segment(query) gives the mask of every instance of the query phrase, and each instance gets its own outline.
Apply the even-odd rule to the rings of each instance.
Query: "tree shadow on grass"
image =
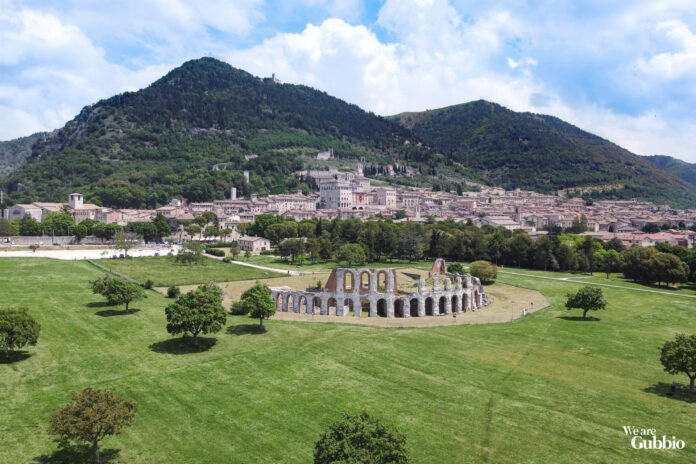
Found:
[[[193,337],[185,336],[154,343],[149,346],[151,350],[158,353],[177,354],[177,355],[203,352],[208,350],[215,346],[217,339],[210,337],[198,337],[199,346],[197,348],[193,346]]]
[[[242,324],[240,325],[228,326],[226,332],[231,335],[235,335],[239,336],[244,335],[255,335],[262,334],[266,333],[266,327],[260,328],[258,324]]]
[[[684,401],[690,403],[696,403],[696,392],[690,392],[687,385],[677,383],[675,393],[671,395],[671,384],[663,382],[659,382],[644,389],[645,392],[654,394],[660,396],[664,396],[674,400]]]
[[[101,317],[108,317],[117,316],[130,315],[136,313],[140,311],[140,309],[134,308],[130,308],[128,312],[125,311],[125,309],[121,310],[112,309],[99,311],[94,314]]]
[[[92,308],[97,308],[114,306],[105,301],[98,301],[96,302],[90,302],[86,304],[87,307]]]
[[[91,445],[81,444],[58,449],[51,454],[47,454],[35,457],[32,461],[33,464],[92,464],[94,461]],[[100,458],[102,464],[114,462],[117,458],[119,453],[119,449],[100,449]]]
[[[29,352],[21,350],[17,351],[10,351],[7,357],[4,352],[0,352],[0,364],[10,364],[21,361],[25,360],[32,356]]]
[[[582,316],[559,316],[560,319],[568,320],[569,321],[592,322],[596,322],[601,320],[600,318],[589,316],[583,320]]]

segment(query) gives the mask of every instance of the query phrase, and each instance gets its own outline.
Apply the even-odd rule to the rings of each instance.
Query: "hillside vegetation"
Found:
[[[300,154],[313,154],[332,146],[337,156],[355,160],[380,161],[411,160],[415,163],[429,160],[429,151],[419,146],[409,130],[324,93],[304,86],[274,83],[271,79],[260,79],[210,57],[186,62],[143,90],[118,95],[85,108],[61,129],[34,145],[29,161],[3,181],[12,201],[63,201],[69,192],[77,190],[85,194],[87,200],[113,207],[153,207],[167,202],[172,196],[183,196],[194,202],[225,198],[233,185],[241,196],[253,192],[263,194],[307,190],[311,187],[292,173],[304,167]],[[250,184],[244,182],[244,169],[251,171]],[[214,166],[222,163],[222,170],[213,170]],[[258,155],[248,161],[245,156]]]
[[[696,189],[685,181],[652,165],[649,161],[597,136],[591,134],[552,116],[514,112],[494,103],[482,100],[424,112],[398,114],[390,118],[411,130],[426,143],[466,166],[478,171],[496,184],[509,188],[520,188],[546,192],[575,187],[619,185],[624,187],[594,190],[593,198],[621,199],[636,198],[683,206],[696,206]]]
[[[691,184],[696,185],[696,163],[690,163],[665,155],[653,155],[644,157],[657,167],[670,173],[682,179]]]
[[[47,136],[47,133],[40,132],[32,135],[7,141],[0,141],[0,178],[4,177],[24,164],[31,155],[32,151],[32,147],[36,141]]]

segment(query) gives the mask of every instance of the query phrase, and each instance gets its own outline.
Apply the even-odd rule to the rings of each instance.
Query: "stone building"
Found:
[[[445,261],[439,260],[433,268],[437,272],[433,274],[431,288],[426,287],[426,280],[421,276],[408,276],[418,278],[417,288],[413,291],[400,291],[397,282],[397,270],[393,268],[372,269],[368,268],[334,268],[322,289],[295,290],[289,287],[274,287],[270,289],[278,311],[310,314],[346,316],[352,313],[354,317],[361,317],[362,311],[369,312],[369,317],[417,317],[447,315],[468,311],[475,311],[490,303],[478,278],[468,275],[458,275],[446,273]]]

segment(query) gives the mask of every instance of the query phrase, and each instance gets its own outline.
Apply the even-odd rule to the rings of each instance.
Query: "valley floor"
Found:
[[[683,390],[687,377],[664,374],[659,361],[659,345],[679,332],[696,333],[696,308],[690,290],[639,292],[628,283],[603,288],[609,308],[591,315],[599,320],[581,321],[579,312],[564,310],[565,293],[579,289],[587,279],[558,280],[569,276],[517,269],[499,273],[498,282],[540,291],[550,306],[512,323],[393,329],[345,324],[317,324],[278,320],[265,321],[268,331],[259,333],[256,320],[232,315],[225,331],[205,338],[207,350],[193,351],[165,331],[164,307],[171,301],[153,290],[126,315],[91,293],[88,283],[102,272],[85,261],[9,258],[0,260],[0,300],[2,306],[26,306],[43,327],[38,345],[0,362],[0,386],[2,390],[0,463],[67,462],[46,433],[49,415],[70,399],[70,393],[86,387],[111,388],[140,403],[134,426],[102,443],[110,462],[311,463],[313,445],[327,425],[344,413],[365,409],[396,425],[406,436],[413,463],[571,463],[582,462],[644,463],[696,462],[696,397]],[[635,450],[621,427],[629,425],[656,429],[658,436],[674,436],[686,442],[685,450]],[[165,264],[156,263],[153,268],[163,283],[196,278],[195,269],[167,277]],[[132,269],[147,275],[147,262],[133,260]],[[680,385],[674,398],[665,396],[673,379]],[[229,285],[252,285],[258,277]]]

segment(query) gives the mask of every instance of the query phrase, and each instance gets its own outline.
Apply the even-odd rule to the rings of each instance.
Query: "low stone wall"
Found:
[[[84,237],[81,241],[78,242],[75,236],[12,236],[10,237],[0,237],[0,247],[27,247],[31,245],[37,245],[45,247],[56,245],[60,246],[77,245],[104,245],[104,240],[93,236]]]

